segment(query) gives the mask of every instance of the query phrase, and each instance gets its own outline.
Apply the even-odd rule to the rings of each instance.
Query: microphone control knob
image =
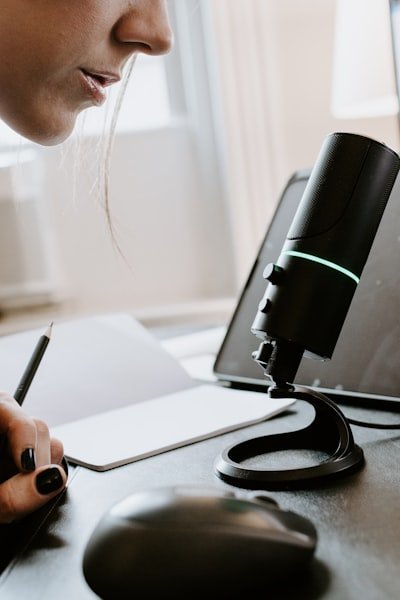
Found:
[[[282,279],[282,278],[284,271],[282,267],[273,263],[269,263],[265,268],[263,273],[263,277],[264,279],[269,281],[270,283],[274,285],[279,283]]]
[[[268,298],[263,298],[260,302],[258,306],[258,310],[263,313],[266,314],[268,313],[272,305],[272,303],[270,299]]]

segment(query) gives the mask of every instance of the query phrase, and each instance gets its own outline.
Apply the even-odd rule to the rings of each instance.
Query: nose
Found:
[[[114,27],[114,37],[120,43],[130,44],[132,52],[140,52],[153,55],[165,54],[171,49],[173,36],[169,20],[168,12],[165,0],[143,0],[135,3],[123,14]]]

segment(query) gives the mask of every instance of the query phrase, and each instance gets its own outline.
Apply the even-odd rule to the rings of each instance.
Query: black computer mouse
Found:
[[[315,550],[317,538],[316,530],[309,520],[295,513],[283,510],[271,499],[262,493],[243,496],[217,490],[178,487],[155,489],[132,495],[112,507],[99,521],[86,546],[83,562],[83,570],[87,582],[94,592],[104,599],[155,597],[166,598],[195,598],[223,589],[228,593],[255,588],[260,584],[260,589],[281,578],[289,578],[309,562]]]

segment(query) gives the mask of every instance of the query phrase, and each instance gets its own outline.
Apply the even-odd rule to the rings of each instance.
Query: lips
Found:
[[[112,73],[106,71],[102,72],[93,71],[91,70],[81,69],[83,73],[99,82],[102,87],[107,87],[115,83],[119,82],[121,78],[120,75]]]
[[[103,104],[106,99],[106,93],[105,88],[120,81],[120,76],[116,74],[107,72],[99,72],[80,68],[82,83],[85,91],[93,100],[95,104],[99,106]]]

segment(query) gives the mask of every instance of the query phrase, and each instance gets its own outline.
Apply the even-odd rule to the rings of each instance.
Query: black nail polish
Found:
[[[36,478],[36,487],[39,493],[43,495],[49,494],[55,491],[63,486],[63,479],[60,472],[58,468],[53,467],[39,473]]]
[[[21,462],[22,470],[26,472],[30,472],[34,471],[36,467],[35,456],[35,452],[33,448],[27,448],[22,452],[21,457]]]

